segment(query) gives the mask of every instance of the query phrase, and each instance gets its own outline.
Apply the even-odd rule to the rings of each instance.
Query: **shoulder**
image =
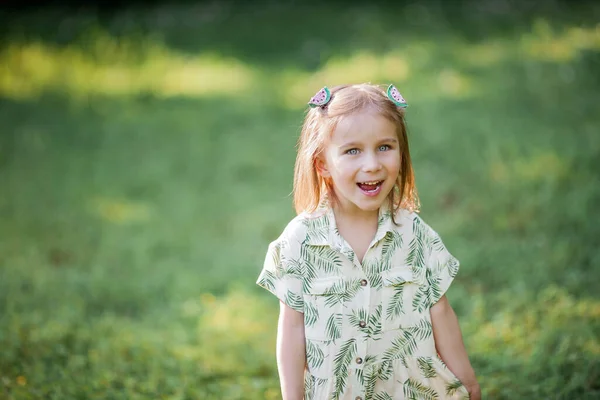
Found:
[[[401,209],[396,212],[395,217],[396,223],[400,226],[405,230],[415,235],[431,237],[434,236],[438,236],[437,232],[435,231],[429,223],[424,220],[422,216],[417,213],[413,211],[409,211],[404,209]]]
[[[281,248],[298,247],[305,243],[310,234],[316,230],[323,228],[324,230],[326,227],[326,212],[322,210],[318,210],[312,213],[303,212],[287,223],[279,237],[271,243],[271,246],[275,246]]]
[[[429,228],[429,226],[417,212],[401,208],[394,212],[394,220],[398,226],[400,226],[406,229],[407,228],[413,229],[415,227],[425,227]]]

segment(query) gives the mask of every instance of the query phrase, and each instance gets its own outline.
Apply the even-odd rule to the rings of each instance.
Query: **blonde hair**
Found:
[[[330,89],[331,99],[326,106],[313,108],[307,112],[298,142],[298,151],[295,165],[293,186],[294,206],[298,214],[305,212],[314,212],[328,196],[335,200],[331,185],[318,174],[315,163],[340,120],[348,115],[368,109],[375,111],[395,124],[399,143],[400,161],[400,171],[394,188],[388,196],[389,203],[395,214],[399,207],[412,211],[419,211],[419,202],[415,184],[414,173],[410,156],[406,125],[404,115],[404,109],[397,106],[388,98],[386,92],[380,86],[369,84],[338,86]]]

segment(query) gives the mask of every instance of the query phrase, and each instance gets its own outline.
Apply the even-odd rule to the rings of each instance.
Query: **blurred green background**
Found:
[[[424,219],[437,230],[463,267],[448,295],[458,314],[471,357],[486,399],[600,399],[600,5],[594,2],[430,1],[381,3],[293,1],[251,2],[216,1],[131,3],[109,8],[55,6],[1,11],[0,24],[0,399],[279,399],[274,347],[278,300],[255,285],[267,248],[294,215],[290,196],[295,147],[307,101],[321,86],[356,82],[395,83],[410,104],[407,118]]]

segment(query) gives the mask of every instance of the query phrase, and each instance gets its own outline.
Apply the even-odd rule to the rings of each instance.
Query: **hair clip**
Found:
[[[322,107],[324,106],[330,101],[331,97],[331,93],[329,89],[325,86],[311,98],[309,102],[308,101],[309,106],[313,108],[318,107]]]
[[[390,84],[387,90],[387,95],[390,100],[399,107],[405,108],[409,106],[408,105],[405,100],[396,87],[392,84]]]

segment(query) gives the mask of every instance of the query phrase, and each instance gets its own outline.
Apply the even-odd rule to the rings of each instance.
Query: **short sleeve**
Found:
[[[447,291],[458,272],[460,263],[448,250],[440,237],[435,231],[431,230],[429,238],[429,254],[427,262],[427,279],[429,286],[429,295],[430,305],[432,306],[440,300]]]
[[[269,245],[263,268],[256,283],[271,292],[283,302],[291,308],[302,313],[304,312],[303,289],[303,277],[299,260],[294,258],[294,249],[284,240],[280,239]]]

